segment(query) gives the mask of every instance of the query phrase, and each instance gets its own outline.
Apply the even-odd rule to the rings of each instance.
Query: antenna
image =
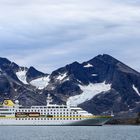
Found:
[[[69,109],[71,105],[69,100],[68,102],[67,100],[66,104]]]
[[[114,117],[114,114],[112,109],[111,114],[111,116]]]
[[[47,100],[47,106],[49,106],[52,101],[53,101],[51,96],[49,95],[51,94],[48,94],[47,98],[46,102]]]

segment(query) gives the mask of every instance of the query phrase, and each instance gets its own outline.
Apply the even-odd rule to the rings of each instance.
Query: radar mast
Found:
[[[49,93],[46,100],[47,104],[48,107],[52,101],[53,101],[51,96],[50,95]]]

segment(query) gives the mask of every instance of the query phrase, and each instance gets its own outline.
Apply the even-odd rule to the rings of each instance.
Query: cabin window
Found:
[[[9,111],[9,109],[0,109],[0,111]]]
[[[0,113],[0,114],[4,114],[9,115],[7,114],[12,114],[12,111],[11,113],[9,112],[10,113],[6,112],[4,113]]]

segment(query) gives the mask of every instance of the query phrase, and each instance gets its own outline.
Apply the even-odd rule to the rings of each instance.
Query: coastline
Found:
[[[139,125],[140,127],[140,118],[115,118],[111,120],[106,123],[106,125]]]

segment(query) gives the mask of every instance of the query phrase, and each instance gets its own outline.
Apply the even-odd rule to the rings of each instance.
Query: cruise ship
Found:
[[[17,99],[14,103],[12,100],[4,100],[3,104],[0,107],[0,125],[44,125],[49,126],[54,125],[76,126],[99,126],[103,125],[109,120],[113,117],[111,116],[96,116],[83,110],[82,108],[74,106],[65,105],[61,105],[51,104],[52,100],[52,98],[49,93],[47,99],[47,105],[45,106],[36,106],[26,107],[19,105],[19,101]]]

